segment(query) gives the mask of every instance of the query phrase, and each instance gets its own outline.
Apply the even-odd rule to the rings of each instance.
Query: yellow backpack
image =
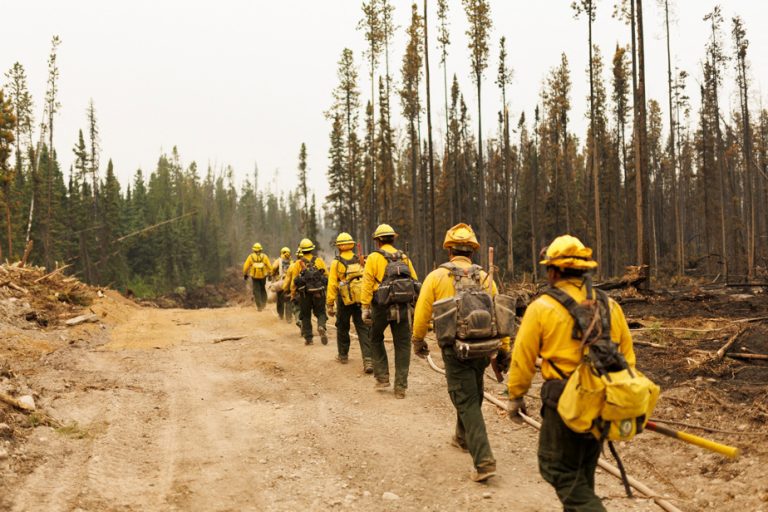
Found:
[[[257,255],[251,255],[252,262],[251,271],[251,277],[258,279],[262,279],[266,278],[267,274],[267,267],[269,263],[264,262],[265,257],[262,253]]]
[[[339,281],[339,294],[344,305],[350,305],[361,303],[361,289],[363,273],[363,268],[359,261],[355,258],[347,259],[337,255],[337,261],[345,266],[344,279]]]
[[[592,433],[598,440],[627,441],[643,430],[654,409],[661,389],[636,369],[630,367],[618,348],[618,344],[610,339],[610,305],[606,293],[597,289],[597,300],[588,300],[581,305],[562,290],[552,287],[543,292],[555,299],[569,311],[574,320],[573,338],[582,342],[583,358],[573,373],[567,376],[550,361],[554,369],[567,381],[557,404],[557,410],[563,421],[571,430],[581,433]]]

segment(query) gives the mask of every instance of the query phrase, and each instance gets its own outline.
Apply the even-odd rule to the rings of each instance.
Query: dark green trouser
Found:
[[[299,299],[301,326],[301,335],[306,339],[312,339],[313,335],[312,324],[312,313],[317,319],[318,327],[325,328],[327,319],[325,309],[325,294],[321,292],[319,293],[305,293],[301,294]]]
[[[276,307],[277,313],[280,319],[290,320],[293,315],[293,308],[290,302],[290,294],[287,292],[280,291],[275,295],[277,295],[276,302]]]
[[[457,358],[453,347],[444,347],[442,351],[449,396],[457,411],[456,436],[460,443],[466,445],[473,459],[473,463],[477,469],[495,469],[496,463],[489,442],[481,407],[483,400],[483,380],[485,368],[490,364],[490,357],[462,361]]]
[[[255,303],[259,311],[263,310],[266,305],[267,299],[266,286],[265,288],[266,279],[262,279],[252,278],[252,289]]]
[[[407,385],[411,350],[411,327],[408,316],[408,305],[397,306],[400,311],[400,321],[388,321],[388,307],[373,305],[372,310],[372,318],[373,322],[370,333],[371,351],[373,360],[374,374],[377,381],[384,382],[389,381],[389,372],[388,359],[384,342],[384,331],[388,325],[392,333],[395,356],[395,379],[394,384],[395,388],[406,389]]]
[[[566,512],[605,512],[605,508],[594,492],[595,473],[601,449],[600,444],[592,435],[575,433],[566,426],[555,409],[544,405],[542,409],[542,423],[539,440],[538,456],[540,473],[544,479],[553,486]]]
[[[361,306],[357,304],[346,306],[340,298],[337,302],[337,316],[335,324],[337,331],[337,342],[338,354],[344,357],[348,356],[350,345],[350,328],[351,320],[354,324],[362,353],[363,360],[367,360],[371,359],[370,333],[370,328],[363,323]]]

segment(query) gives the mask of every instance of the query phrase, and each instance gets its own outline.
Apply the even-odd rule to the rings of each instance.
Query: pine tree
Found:
[[[16,131],[17,119],[14,113],[13,105],[10,99],[6,99],[2,88],[0,88],[0,191],[2,191],[2,202],[6,218],[8,256],[11,257],[13,252],[12,235],[11,205],[10,207],[12,186],[14,177],[12,168],[9,162],[13,145],[15,140],[14,132]],[[2,258],[2,243],[0,243],[0,261]]]
[[[307,181],[307,151],[305,143],[302,143],[300,148],[298,170],[298,189],[300,196],[302,199],[302,212],[301,229],[303,233],[308,233],[310,226],[309,195],[309,191]]]
[[[481,92],[482,79],[487,65],[489,51],[488,42],[492,25],[492,19],[490,13],[490,6],[488,0],[462,0],[463,6],[469,22],[469,27],[466,32],[469,39],[468,45],[470,52],[470,57],[473,80],[476,86],[478,122],[477,145],[477,169],[476,174],[479,185],[479,195],[480,211],[479,226],[480,242],[483,247],[487,247],[486,210],[485,184],[486,176],[483,164],[483,156]],[[484,253],[482,261],[485,262],[486,258]]]

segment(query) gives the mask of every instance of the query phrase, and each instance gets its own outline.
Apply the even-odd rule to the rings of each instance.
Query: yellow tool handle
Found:
[[[730,458],[737,458],[739,455],[739,448],[726,445],[688,433],[674,430],[661,426],[649,421],[646,426],[648,429],[667,436],[676,438],[680,440],[723,455]]]

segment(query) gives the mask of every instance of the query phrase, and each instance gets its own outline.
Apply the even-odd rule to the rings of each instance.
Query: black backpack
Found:
[[[415,302],[418,296],[418,285],[412,276],[406,255],[401,250],[391,254],[382,250],[375,251],[383,256],[387,261],[384,276],[379,287],[375,292],[374,301],[376,305],[387,306],[399,304],[411,304]]]
[[[302,292],[316,294],[324,291],[327,284],[327,278],[321,269],[316,266],[316,257],[312,256],[311,260],[302,262],[302,270],[295,279],[296,289]]]

